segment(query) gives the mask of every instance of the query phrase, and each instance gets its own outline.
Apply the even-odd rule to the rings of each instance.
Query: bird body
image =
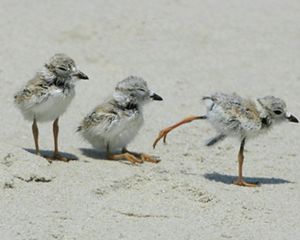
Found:
[[[252,138],[256,136],[269,130],[272,124],[271,122],[267,122],[268,113],[264,110],[259,101],[243,98],[235,94],[230,95],[222,93],[217,93],[211,96],[203,98],[207,105],[207,112],[206,116],[208,121],[209,121],[219,134],[226,136],[236,136],[242,139],[246,137],[248,138]]]
[[[64,113],[71,102],[75,95],[75,91],[74,84],[69,84],[66,86],[56,85],[46,80],[45,79],[42,72],[38,73],[34,79],[28,82],[24,89],[16,94],[15,99],[16,106],[20,109],[25,119],[31,121],[35,118],[38,122],[53,121]]]
[[[84,119],[80,128],[82,132],[83,137],[89,142],[97,149],[101,151],[105,151],[108,150],[113,152],[119,151],[126,147],[128,143],[132,141],[142,126],[143,122],[143,115],[140,109],[137,107],[131,109],[127,109],[120,105],[118,103],[115,99],[111,99],[106,102],[98,106],[86,117]]]

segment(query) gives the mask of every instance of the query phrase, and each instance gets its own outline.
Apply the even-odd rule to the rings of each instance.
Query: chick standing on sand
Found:
[[[241,143],[238,155],[239,168],[237,180],[233,183],[240,186],[255,186],[258,184],[252,183],[248,183],[243,180],[242,168],[244,157],[243,153],[246,140],[247,140],[271,129],[273,125],[289,120],[287,121],[298,123],[298,119],[286,111],[286,105],[284,101],[278,98],[271,96],[260,98],[254,101],[243,98],[235,94],[229,95],[221,93],[217,93],[208,97],[204,97],[203,99],[207,104],[207,114],[204,116],[192,116],[184,119],[178,123],[161,131],[158,136],[153,145],[154,149],[161,137],[165,143],[166,139],[168,133],[175,128],[183,124],[199,119],[206,119],[213,125],[217,132],[216,136],[207,142],[207,146],[210,146],[224,139],[228,136],[235,136],[240,139]]]
[[[36,154],[40,155],[38,139],[39,132],[38,129],[37,122],[53,121],[54,147],[54,152],[53,157],[49,158],[49,160],[55,160],[68,161],[68,159],[60,155],[58,149],[58,134],[59,130],[58,121],[60,116],[64,113],[71,102],[75,94],[74,83],[80,79],[89,79],[86,75],[77,69],[74,60],[64,54],[55,54],[44,66],[43,70],[37,73],[33,79],[28,82],[24,88],[15,95],[15,104],[20,110],[26,120],[33,121],[32,129],[36,150]]]
[[[147,161],[156,163],[160,161],[152,156],[142,153],[137,153],[131,152],[126,149],[127,145],[132,141],[137,134],[143,123],[143,115],[142,111],[143,105],[151,100],[161,101],[163,99],[153,92],[149,90],[146,82],[142,78],[130,76],[117,84],[113,96],[102,104],[98,106],[88,115],[84,118],[79,127],[78,130],[84,138],[98,150],[106,152],[108,159],[115,160],[120,160],[125,159],[133,163],[142,163],[143,161]]]

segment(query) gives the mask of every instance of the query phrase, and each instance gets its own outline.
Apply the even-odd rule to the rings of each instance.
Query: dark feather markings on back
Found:
[[[95,126],[102,122],[106,121],[110,122],[107,125],[107,127],[116,119],[118,118],[118,113],[112,110],[110,111],[106,111],[106,114],[103,115],[99,114],[95,111],[92,112],[92,113],[85,117],[82,123],[82,125],[77,128],[76,132],[78,132],[84,129],[84,128],[88,128],[92,126]],[[109,128],[105,128],[105,131],[109,130],[107,129]]]
[[[205,96],[201,99],[203,100],[207,100],[208,99],[212,100],[212,97],[206,96]]]

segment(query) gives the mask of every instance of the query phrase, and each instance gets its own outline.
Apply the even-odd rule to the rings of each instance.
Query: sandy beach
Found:
[[[187,116],[205,113],[205,106],[201,101],[201,97],[218,91],[238,94],[252,98],[273,95],[284,99],[287,103],[289,111],[300,119],[300,27],[300,2],[296,0],[242,0],[188,0],[125,0],[109,1],[99,0],[29,1],[0,0],[0,107],[1,111],[0,168],[0,240],[34,240],[47,239],[70,240],[95,239],[108,240],[123,239],[136,240],[170,239],[175,240],[264,239],[269,240],[300,239],[300,168],[299,157],[300,125],[289,123],[278,126],[267,134],[248,142],[246,146],[244,170],[246,179],[261,182],[260,187],[254,188],[239,187],[231,184],[237,174],[237,154],[240,142],[230,138],[213,147],[207,148],[204,142],[215,134],[214,129],[205,121],[191,123],[171,133],[168,137],[168,145],[159,144],[154,151],[151,144],[161,129]],[[34,148],[30,122],[25,121],[13,102],[13,96],[43,65],[56,52],[63,52],[74,58],[78,66],[91,80],[77,83],[76,96],[65,114],[60,119],[60,149],[66,154],[72,155],[78,159],[69,163],[48,161],[33,154]],[[160,156],[161,162],[157,164],[146,163],[139,165],[106,160],[76,133],[76,128],[83,117],[112,93],[116,83],[130,75],[142,76],[148,83],[149,87],[164,98],[164,102],[150,102],[144,109],[145,123],[138,135],[127,148]],[[43,153],[50,153],[53,149],[52,122],[40,124],[40,145]]]

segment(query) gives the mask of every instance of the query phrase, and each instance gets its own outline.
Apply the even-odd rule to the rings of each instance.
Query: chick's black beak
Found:
[[[291,122],[298,123],[299,122],[297,118],[295,116],[291,115],[286,118]]]
[[[80,79],[87,80],[89,79],[87,75],[80,71],[79,71],[75,73],[74,76]]]
[[[164,99],[158,95],[154,93],[151,95],[150,94],[150,98],[156,101],[161,101]]]

